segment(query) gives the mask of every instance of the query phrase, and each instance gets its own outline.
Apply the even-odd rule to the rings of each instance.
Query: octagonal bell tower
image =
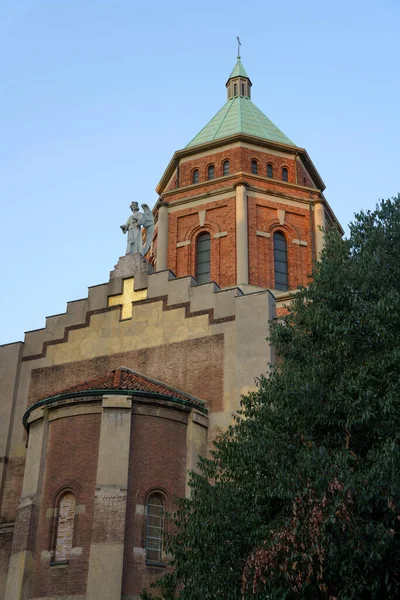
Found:
[[[240,286],[245,292],[268,288],[275,293],[289,294],[300,285],[306,285],[313,262],[321,253],[325,228],[334,225],[341,228],[323,193],[325,185],[305,149],[294,144],[251,100],[252,83],[239,57],[227,81],[227,102],[184,149],[175,152],[157,187],[159,199],[154,212],[157,220],[153,252],[157,270],[171,269],[178,277],[192,275],[200,283],[215,281],[221,288]]]

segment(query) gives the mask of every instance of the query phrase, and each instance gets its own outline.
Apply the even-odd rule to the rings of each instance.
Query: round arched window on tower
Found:
[[[197,236],[196,245],[196,279],[198,283],[206,283],[210,281],[210,235],[208,232],[204,232]]]
[[[288,270],[287,249],[287,245],[285,235],[280,231],[276,231],[273,236],[274,252],[274,261],[275,283],[275,289],[283,291],[288,291]]]
[[[164,515],[165,511],[163,497],[158,493],[154,493],[149,496],[146,508],[146,562],[151,563],[162,563],[162,557],[164,530]]]

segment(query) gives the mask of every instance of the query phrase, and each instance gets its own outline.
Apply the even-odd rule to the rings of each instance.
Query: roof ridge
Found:
[[[221,127],[229,113],[233,105],[234,101],[235,100],[231,101],[230,100],[225,104],[228,104],[228,102],[231,102],[230,106],[229,106],[216,130],[212,139],[215,139]]]
[[[203,131],[210,125],[213,120],[217,118],[220,113],[225,109],[229,101],[228,99],[226,102],[221,108],[206,124],[200,131],[197,135],[193,137],[187,145],[186,147],[189,147],[192,142],[199,136],[200,136]]]
[[[256,109],[257,108],[251,101],[249,98],[249,107],[253,117],[255,118],[259,125],[261,130],[263,131],[265,135],[268,135],[268,133],[265,129],[258,116],[254,110],[253,109],[253,105]]]
[[[262,111],[255,105],[249,97],[237,96],[226,101],[222,108],[214,115],[194,138],[187,144],[186,148],[193,148],[201,144],[224,138],[237,133],[241,133],[264,139],[286,145],[295,146],[295,145]],[[236,116],[235,109],[240,113]]]
[[[144,395],[157,393],[165,396],[178,398],[189,400],[198,405],[205,405],[205,401],[184,391],[169,385],[161,381],[145,375],[127,367],[122,366],[85,380],[58,391],[42,399],[82,392],[90,392],[94,390],[113,390],[132,391],[136,390],[142,392]]]

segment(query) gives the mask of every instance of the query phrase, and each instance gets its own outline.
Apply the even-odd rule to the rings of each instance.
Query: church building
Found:
[[[189,494],[188,471],[196,468],[199,455],[205,455],[216,434],[228,426],[242,396],[256,387],[255,380],[274,363],[274,349],[267,341],[270,322],[283,314],[298,286],[305,285],[323,246],[324,229],[334,226],[342,230],[323,193],[325,185],[305,149],[295,144],[252,103],[252,83],[239,58],[226,83],[227,102],[185,148],[175,151],[156,188],[159,198],[152,212],[143,204],[143,213],[132,203],[132,216],[123,230],[128,236],[127,254],[119,259],[107,282],[89,288],[87,298],[67,302],[66,313],[46,317],[45,328],[27,332],[24,341],[0,346],[0,600],[139,600],[141,591],[162,574],[167,562],[162,537],[169,524],[164,514],[174,509],[174,497]],[[110,267],[117,261],[118,249],[110,258]]]

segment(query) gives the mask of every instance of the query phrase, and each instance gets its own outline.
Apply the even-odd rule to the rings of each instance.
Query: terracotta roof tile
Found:
[[[121,367],[105,374],[83,382],[59,391],[51,396],[65,395],[93,390],[126,390],[154,394],[159,394],[191,402],[203,407],[205,402],[186,393],[154,379],[145,376],[125,367]]]

